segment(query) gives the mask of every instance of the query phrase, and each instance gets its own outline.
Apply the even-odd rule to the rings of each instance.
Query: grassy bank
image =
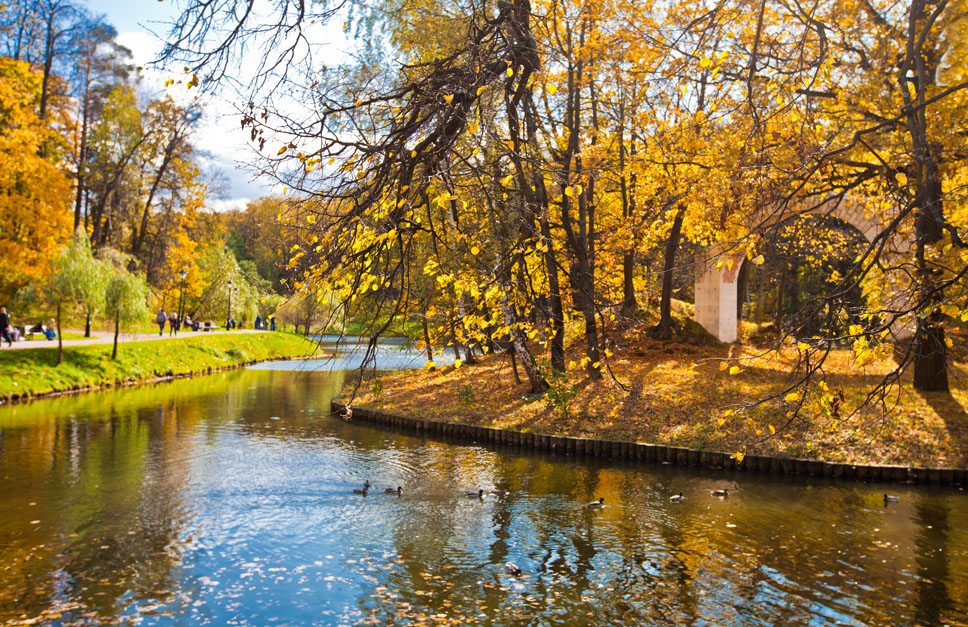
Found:
[[[161,377],[194,374],[259,361],[308,355],[316,345],[300,336],[279,332],[260,334],[230,334],[204,335],[188,338],[123,343],[120,347],[117,361],[110,360],[111,344],[64,347],[64,362],[56,366],[57,345],[42,348],[0,351],[0,396],[12,398],[154,379]]]
[[[968,367],[962,360],[952,368],[952,394],[915,392],[908,383],[883,403],[858,409],[868,389],[894,366],[887,357],[859,368],[848,350],[836,350],[825,365],[831,392],[845,398],[834,413],[809,396],[799,417],[789,418],[790,404],[778,400],[750,409],[742,404],[782,391],[793,359],[792,354],[767,356],[754,347],[733,348],[731,364],[740,366],[735,375],[721,368],[730,350],[724,346],[654,342],[638,328],[620,338],[609,363],[614,377],[591,383],[577,368],[555,382],[550,393],[530,396],[527,385],[516,384],[507,355],[487,356],[477,365],[431,371],[397,372],[361,386],[354,404],[413,416],[549,434],[647,442],[735,453],[781,455],[854,463],[892,463],[929,466],[968,466]],[[568,360],[581,360],[577,350],[569,351]]]

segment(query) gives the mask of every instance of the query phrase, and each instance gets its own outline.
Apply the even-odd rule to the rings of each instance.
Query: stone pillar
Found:
[[[695,294],[695,319],[710,333],[722,342],[727,343],[735,342],[738,337],[737,303],[738,293],[737,277],[744,257],[732,255],[732,268],[726,262],[720,270],[715,267],[721,257],[716,254],[716,248],[710,247],[698,256],[707,260],[696,263]]]

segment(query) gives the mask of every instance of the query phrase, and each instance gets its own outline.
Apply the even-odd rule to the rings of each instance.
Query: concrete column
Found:
[[[710,333],[726,344],[735,342],[738,336],[737,325],[737,284],[736,280],[743,256],[734,257],[731,269],[725,263],[721,269],[717,269],[716,265],[720,257],[716,253],[715,248],[711,247],[702,252],[699,256],[708,260],[696,264],[695,293],[695,319]]]

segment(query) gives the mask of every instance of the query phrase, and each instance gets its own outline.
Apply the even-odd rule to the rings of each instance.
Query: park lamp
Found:
[[[187,275],[187,270],[183,268],[180,272],[179,275],[181,280],[183,281],[186,279]]]

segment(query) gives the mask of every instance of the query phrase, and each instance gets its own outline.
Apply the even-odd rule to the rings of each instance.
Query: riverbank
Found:
[[[65,346],[63,363],[56,367],[57,346],[17,350],[0,350],[0,401],[145,381],[203,373],[262,361],[307,356],[315,350],[317,344],[301,336],[282,332],[268,333],[227,333],[133,342],[120,345],[117,360],[111,360],[112,345],[108,344]]]
[[[887,357],[858,368],[848,350],[833,351],[826,363],[827,384],[835,397],[844,396],[834,412],[809,396],[800,417],[788,419],[789,404],[780,400],[744,410],[743,404],[782,391],[793,355],[765,356],[752,347],[734,348],[731,355],[726,347],[660,343],[638,336],[617,349],[609,364],[614,377],[590,383],[577,368],[555,383],[550,393],[530,396],[527,384],[516,384],[507,355],[486,356],[477,365],[426,371],[392,372],[362,386],[352,404],[407,416],[549,435],[639,442],[748,455],[767,455],[856,464],[890,464],[924,467],[968,467],[968,367],[963,361],[953,365],[951,394],[914,392],[909,383],[889,396],[884,403],[858,409],[868,389],[893,367]]]

